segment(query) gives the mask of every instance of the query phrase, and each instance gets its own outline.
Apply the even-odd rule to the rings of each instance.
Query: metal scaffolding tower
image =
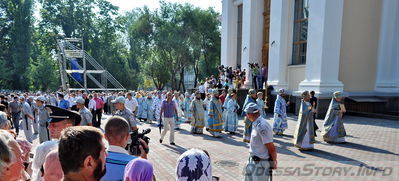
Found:
[[[63,92],[64,91],[82,90],[89,91],[110,91],[127,90],[106,70],[92,57],[84,50],[83,40],[80,38],[65,38],[63,39],[57,39],[58,55],[58,60]],[[75,78],[72,74],[77,74],[83,75],[83,84]],[[68,67],[68,62],[74,59],[78,60],[74,65],[76,69],[71,69],[72,65]],[[80,87],[70,87],[69,81],[71,80],[77,83]],[[91,85],[95,84],[95,87],[88,87],[88,79],[92,81]],[[97,79],[94,75],[96,74],[100,75],[100,80]],[[108,83],[110,83],[110,87],[108,87]]]

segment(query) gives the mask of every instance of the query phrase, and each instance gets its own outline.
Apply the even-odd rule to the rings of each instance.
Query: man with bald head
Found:
[[[58,150],[54,150],[47,154],[47,155],[44,162],[43,169],[44,173],[43,174],[43,180],[46,181],[61,181],[63,178],[63,173],[64,175],[59,159],[58,154]]]
[[[109,118],[105,126],[105,137],[109,144],[108,152],[108,156],[106,162],[106,169],[107,167],[106,173],[101,180],[107,181],[110,180],[123,180],[124,170],[127,163],[133,159],[138,158],[129,154],[129,152],[124,148],[127,147],[130,136],[129,131],[129,123],[122,117],[118,116],[114,116]],[[145,151],[140,152],[145,154]]]

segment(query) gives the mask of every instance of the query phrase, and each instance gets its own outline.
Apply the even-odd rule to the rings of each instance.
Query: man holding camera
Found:
[[[124,180],[123,176],[124,174],[124,170],[128,162],[136,158],[136,156],[140,156],[142,158],[147,159],[147,153],[145,152],[143,146],[148,149],[148,146],[144,140],[140,139],[139,140],[141,144],[139,147],[140,151],[140,155],[133,156],[128,154],[130,153],[124,149],[127,147],[130,136],[129,131],[129,123],[123,118],[119,116],[115,116],[109,118],[105,126],[105,139],[109,142],[108,155],[106,159],[106,172],[104,176],[100,179],[105,181],[120,180]]]
[[[251,134],[249,149],[250,155],[245,170],[245,181],[267,181],[271,173],[271,169],[277,169],[277,154],[276,149],[273,143],[273,134],[271,125],[260,115],[260,111],[259,106],[255,103],[249,103],[245,108],[246,115],[248,119],[252,122],[253,128]]]

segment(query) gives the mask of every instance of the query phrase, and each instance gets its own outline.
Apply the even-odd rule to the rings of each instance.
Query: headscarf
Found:
[[[125,170],[124,179],[129,178],[130,180],[131,181],[152,181],[153,175],[153,168],[152,164],[148,161],[144,159],[138,158],[132,160],[126,165]]]
[[[219,94],[219,93],[218,89],[213,89],[212,92],[213,95],[218,94]]]
[[[179,158],[177,164],[176,172],[177,176],[176,180],[179,181],[188,181],[186,180],[195,181],[211,181],[212,179],[212,174],[211,169],[212,171],[211,162],[209,156],[202,150],[197,149],[193,148],[183,153]]]
[[[310,97],[310,95],[308,91],[305,91],[301,93],[301,97],[303,98],[308,97]]]
[[[285,89],[279,89],[278,93],[279,91],[279,95],[284,94],[285,94]]]
[[[256,94],[256,91],[254,89],[250,89],[248,92],[248,95]]]
[[[341,98],[342,97],[342,93],[339,91],[337,91],[333,93],[334,98]]]

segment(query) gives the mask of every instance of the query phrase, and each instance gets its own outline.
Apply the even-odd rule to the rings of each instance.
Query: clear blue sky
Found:
[[[120,8],[120,12],[122,13],[130,10],[136,8],[142,7],[146,5],[152,10],[159,8],[159,0],[107,0],[110,2],[114,5],[118,6]],[[213,7],[215,10],[221,14],[222,9],[222,5],[221,0],[164,0],[165,2],[182,3],[188,3],[206,10],[209,7]]]

